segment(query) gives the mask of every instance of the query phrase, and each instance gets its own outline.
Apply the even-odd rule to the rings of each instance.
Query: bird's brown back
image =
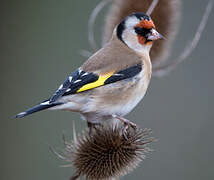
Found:
[[[99,74],[105,74],[111,72],[116,72],[127,68],[137,64],[142,63],[142,57],[141,57],[135,53],[135,52],[114,36],[110,42],[105,45],[105,46],[92,56],[82,65],[81,69],[86,72],[95,72]]]

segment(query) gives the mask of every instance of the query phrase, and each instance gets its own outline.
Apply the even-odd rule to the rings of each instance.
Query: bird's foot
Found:
[[[138,128],[136,127],[138,126],[134,123],[130,121],[129,120],[119,116],[115,115],[113,115],[113,117],[121,121],[124,125],[124,126],[122,130],[123,137],[127,140],[128,140],[127,133],[128,128],[131,127],[134,129]]]

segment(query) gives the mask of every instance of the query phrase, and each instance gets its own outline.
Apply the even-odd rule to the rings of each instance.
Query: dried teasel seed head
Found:
[[[127,135],[128,139],[126,140],[122,134],[122,127],[99,126],[95,130],[92,137],[85,133],[84,134],[71,143],[66,142],[65,154],[64,156],[66,161],[71,163],[71,165],[75,168],[76,172],[74,176],[70,179],[76,179],[81,176],[87,177],[85,179],[100,180],[105,179],[118,178],[132,171],[145,157],[145,153],[146,153],[152,150],[147,147],[147,145],[155,140],[151,136],[151,129],[145,129],[143,130],[139,128],[135,130],[130,127],[127,131]]]
[[[164,62],[168,57],[170,55],[171,45],[178,31],[178,25],[180,24],[181,4],[181,0],[159,0],[156,6],[151,14],[151,17],[155,24],[157,30],[167,38],[167,41],[158,41],[154,42],[150,53],[151,59],[153,65],[157,65]],[[111,39],[112,33],[116,25],[120,23],[124,18],[134,12],[142,12],[146,13],[154,0],[113,0],[109,11],[106,16],[106,18],[103,36],[103,45]]]

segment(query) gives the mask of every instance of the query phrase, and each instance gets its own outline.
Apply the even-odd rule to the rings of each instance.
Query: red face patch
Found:
[[[152,20],[148,20],[150,21],[144,19],[140,21],[135,27],[143,28],[146,29],[150,29],[155,28],[155,26]],[[146,42],[146,40],[143,36],[137,35],[138,39],[138,42],[142,45],[144,45]],[[153,42],[148,43],[150,44]]]
[[[155,26],[152,20],[147,21],[149,20],[144,20],[144,19],[140,21],[136,26],[137,27],[148,29],[156,28],[155,27]]]
[[[142,45],[144,45],[146,41],[147,40],[143,37],[139,35],[137,35],[138,39],[138,42]]]

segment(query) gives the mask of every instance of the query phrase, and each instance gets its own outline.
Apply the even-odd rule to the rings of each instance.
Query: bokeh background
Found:
[[[63,148],[62,141],[63,131],[68,139],[72,139],[72,122],[75,121],[78,133],[85,129],[85,123],[80,118],[78,114],[67,112],[56,112],[44,111],[22,119],[11,119],[11,116],[33,105],[50,96],[65,78],[87,59],[79,54],[80,50],[85,49],[90,50],[87,39],[87,24],[90,13],[99,0],[88,1],[82,0],[63,0],[59,1],[53,0],[2,0],[0,7],[0,76],[1,82],[0,105],[1,109],[0,128],[0,180],[36,180],[40,179],[53,180],[67,180],[73,173],[71,168],[60,168],[64,163],[49,151],[49,146]],[[210,180],[214,179],[214,143],[213,139],[214,117],[214,58],[213,54],[214,30],[214,13],[212,12],[208,24],[196,49],[186,62],[178,66],[177,69],[164,78],[153,78],[146,96],[142,102],[127,117],[143,127],[152,128],[159,141],[151,145],[155,151],[147,156],[147,158],[138,169],[122,179],[135,179],[164,180],[168,179],[179,180],[199,180],[203,179]],[[207,4],[208,0],[182,0],[182,16],[180,30],[173,47],[172,59],[179,55],[185,45],[193,36]],[[103,24],[104,12],[100,16],[96,25],[97,39],[98,43]]]

